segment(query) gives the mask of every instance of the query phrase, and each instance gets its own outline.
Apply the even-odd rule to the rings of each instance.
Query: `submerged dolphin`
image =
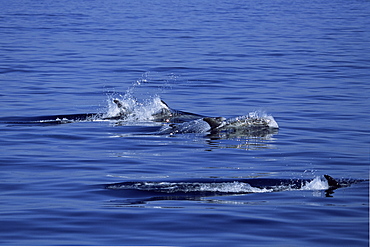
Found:
[[[324,175],[323,177],[317,177],[313,179],[286,179],[264,178],[238,179],[201,179],[181,181],[140,181],[116,183],[104,185],[105,189],[120,190],[129,190],[144,191],[148,193],[152,193],[155,198],[163,194],[167,200],[184,198],[188,199],[197,198],[205,196],[226,195],[240,194],[259,193],[299,190],[321,190],[326,192],[326,196],[330,197],[336,189],[349,186],[354,183],[361,182],[361,180],[342,180],[338,181],[328,175]]]

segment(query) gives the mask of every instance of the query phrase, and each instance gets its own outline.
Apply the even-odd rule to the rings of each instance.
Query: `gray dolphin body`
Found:
[[[237,130],[238,129],[253,128],[266,129],[270,128],[271,129],[278,129],[279,127],[277,123],[273,117],[271,116],[258,116],[254,114],[250,114],[250,115],[241,116],[233,118],[226,119],[222,117],[213,118],[209,117],[203,118],[203,120],[209,124],[211,128],[211,131],[218,130],[233,129]]]
[[[160,131],[162,133],[169,133],[173,134],[178,133],[206,133],[204,132],[215,133],[224,132],[245,134],[248,133],[261,133],[262,136],[269,132],[276,132],[279,127],[275,119],[271,116],[258,116],[254,114],[249,115],[236,117],[227,119],[222,117],[205,117],[195,120],[188,122],[177,124],[164,125]]]

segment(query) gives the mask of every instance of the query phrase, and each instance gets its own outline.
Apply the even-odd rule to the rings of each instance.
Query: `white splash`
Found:
[[[186,193],[197,192],[209,192],[232,193],[261,193],[272,192],[272,189],[252,187],[251,185],[247,183],[234,181],[235,182],[210,183],[197,183],[177,182],[179,183],[171,182],[149,182],[137,183],[125,185],[112,185],[108,187],[111,189],[134,189],[148,191],[153,191],[169,193],[182,192]]]
[[[130,122],[147,121],[151,121],[155,118],[153,116],[168,108],[161,100],[159,96],[155,96],[147,99],[141,102],[137,100],[129,94],[124,95],[126,96],[117,97],[113,98],[114,97],[109,97],[107,101],[108,103],[108,107],[107,111],[104,115],[105,118],[123,117],[119,120]],[[113,101],[116,100],[120,102],[120,107]]]
[[[274,118],[270,115],[268,115],[264,112],[256,111],[252,112],[251,112],[247,115],[230,118],[225,121],[223,126],[227,126],[237,128],[243,128],[252,127],[263,126],[271,128],[279,128],[278,124],[277,123]]]
[[[271,192],[274,190],[270,189],[253,187],[249,184],[248,183],[240,182],[234,181],[236,182],[215,183],[206,183],[200,184],[199,189],[199,191],[224,192],[225,193],[262,193]]]
[[[324,180],[320,177],[315,177],[312,181],[308,181],[302,186],[300,190],[325,190],[329,189],[329,185],[327,181],[328,180]]]

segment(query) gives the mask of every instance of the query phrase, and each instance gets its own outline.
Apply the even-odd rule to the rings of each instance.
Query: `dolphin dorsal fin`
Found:
[[[169,109],[169,107],[167,103],[165,101],[161,100],[160,100],[163,105],[167,108]]]
[[[206,117],[202,119],[209,124],[212,130],[217,128],[223,125],[224,118],[220,117],[213,118],[211,117]]]
[[[329,187],[336,188],[340,188],[341,186],[335,179],[328,175],[324,175],[324,176],[327,180]]]

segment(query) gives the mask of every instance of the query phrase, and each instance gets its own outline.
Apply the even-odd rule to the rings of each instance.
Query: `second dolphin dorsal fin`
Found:
[[[222,117],[218,117],[214,118],[210,117],[206,117],[202,119],[209,124],[211,128],[211,130],[215,129],[223,125],[224,122],[222,121],[226,120]]]
[[[329,187],[334,188],[340,188],[341,186],[335,179],[328,175],[324,175],[324,176],[327,180]]]

